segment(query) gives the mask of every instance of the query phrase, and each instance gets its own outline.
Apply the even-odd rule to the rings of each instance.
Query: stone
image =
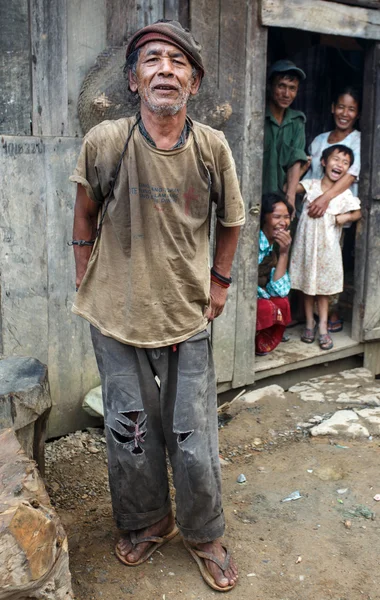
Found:
[[[102,397],[102,390],[101,386],[97,386],[97,387],[90,390],[86,395],[83,401],[82,407],[86,412],[92,416],[97,417],[104,417],[104,413]]]
[[[373,382],[374,378],[374,377],[371,371],[365,368],[353,368],[355,369],[346,370],[339,373],[339,375],[345,379],[350,379],[359,378],[365,380],[369,382]]]
[[[352,410],[342,410],[336,412],[333,416],[312,428],[310,431],[312,436],[325,435],[338,435],[343,436],[345,435],[352,438],[361,437],[368,437],[369,435],[368,429],[359,423],[359,416]]]
[[[359,415],[361,419],[364,419],[369,425],[371,433],[380,433],[380,408],[368,408],[360,410],[356,410],[357,415]],[[376,425],[378,427],[372,427],[372,425]]]
[[[260,400],[267,397],[277,397],[285,400],[285,395],[284,390],[281,386],[275,385],[270,385],[257,390],[253,390],[249,392],[244,394],[240,399],[248,404],[253,404]]]
[[[52,507],[41,477],[34,462],[28,458],[22,449],[12,429],[5,429],[0,432],[0,479],[2,483],[0,494],[0,600],[69,600],[73,598],[68,559],[68,546],[66,534],[55,511]]]
[[[46,423],[52,405],[49,390],[47,375],[47,367],[34,358],[16,357],[10,357],[0,360],[0,429],[13,427],[18,440],[28,457],[36,460],[43,476],[44,473],[44,444],[46,437]]]
[[[340,372],[333,375],[328,375],[315,378],[300,383],[289,388],[289,392],[297,394],[302,401],[308,402],[335,402],[339,404],[380,406],[380,385],[377,385],[370,371],[366,369],[359,368]]]

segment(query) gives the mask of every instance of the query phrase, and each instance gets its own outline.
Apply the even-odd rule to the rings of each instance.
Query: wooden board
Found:
[[[105,0],[107,12],[107,44],[110,46],[122,46],[136,30],[164,17],[164,0],[141,0],[137,2],[134,0]]]
[[[72,249],[66,245],[71,238],[75,186],[68,181],[77,158],[81,142],[78,138],[52,138],[16,137],[4,136],[0,157],[0,168],[3,178],[0,193],[0,228],[2,240],[0,247],[2,316],[4,353],[35,357],[48,366],[51,395],[54,405],[49,424],[49,436],[56,436],[87,426],[89,419],[81,407],[81,401],[88,390],[98,384],[99,379],[91,344],[87,322],[71,314],[71,307],[74,294],[74,265]]]
[[[107,44],[106,37],[106,4],[104,0],[69,0],[67,16],[68,21],[67,30],[68,39],[67,44],[67,88],[68,118],[67,135],[74,137],[82,135],[77,108],[78,97],[83,81],[89,70],[95,62],[97,56],[105,49]]]
[[[369,342],[365,344],[364,351],[364,361],[363,366],[371,371],[374,376],[379,375],[380,373],[380,342]]]
[[[219,31],[220,9],[220,4],[219,0],[192,0],[190,3],[190,15],[191,31],[195,38],[202,45],[202,54],[206,71],[206,76],[213,87],[219,88]]]
[[[31,131],[30,121],[32,109],[31,84],[29,67],[30,55],[30,46],[28,12],[28,0],[0,0],[1,27],[0,44],[0,133],[19,135],[29,135]]]
[[[251,384],[254,380],[256,303],[257,291],[258,247],[259,222],[262,188],[263,137],[265,108],[267,30],[260,26],[258,18],[258,3],[251,2],[247,15],[246,60],[246,78],[243,84],[246,90],[244,112],[244,128],[242,168],[242,193],[246,208],[246,223],[243,229],[239,243],[237,291],[237,310],[235,334],[235,354],[233,387]]]
[[[376,40],[380,39],[380,12],[376,10],[338,4],[323,0],[277,0],[261,0],[261,21],[264,26],[283,27],[336,35],[356,37]]]
[[[2,182],[0,189],[0,226],[1,236],[0,253],[1,275],[1,302],[3,346],[4,354],[30,356],[38,359],[47,365],[48,357],[48,302],[47,298],[46,199],[44,170],[45,162],[46,144],[39,138],[3,136],[0,151]]]
[[[361,151],[361,169],[359,187],[359,195],[362,206],[362,218],[357,224],[355,246],[355,271],[354,275],[355,285],[355,291],[353,307],[352,337],[356,340],[363,341],[363,329],[364,309],[368,253],[367,245],[369,226],[369,217],[372,204],[371,178],[372,172],[372,152],[374,131],[373,120],[376,104],[376,98],[374,82],[375,67],[377,58],[376,53],[376,45],[374,44],[366,51],[363,85],[364,90],[361,120],[361,134],[362,138]]]
[[[246,5],[238,0],[222,0],[220,4],[219,47],[219,70],[218,81],[219,89],[233,110],[231,116],[223,127],[224,132],[230,145],[235,161],[239,178],[241,178],[244,128],[244,97],[245,65],[246,15]],[[224,313],[212,323],[212,338],[218,383],[232,381],[234,368],[235,354],[235,337],[237,302],[237,275],[239,267],[239,259],[237,254],[232,271],[233,284],[229,290],[228,299]]]
[[[364,183],[368,196],[365,216],[367,223],[366,228],[367,242],[361,264],[365,261],[365,289],[363,310],[363,322],[364,340],[369,341],[380,339],[380,238],[379,234],[380,228],[380,182],[378,162],[380,150],[380,44],[376,43],[369,55],[365,83],[364,98],[367,105],[365,108],[371,110],[364,115],[363,145],[363,153],[365,160],[362,170],[364,177]],[[370,128],[371,134],[367,135]]]
[[[164,0],[164,16],[166,19],[170,19],[179,21],[183,27],[189,28],[189,4],[188,0]]]
[[[68,134],[68,104],[67,81],[67,0],[30,0],[31,24],[33,99],[33,135],[42,136],[60,136]]]

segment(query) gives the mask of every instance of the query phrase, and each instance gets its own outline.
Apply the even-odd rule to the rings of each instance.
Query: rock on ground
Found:
[[[73,598],[68,560],[68,546],[66,534],[55,511],[52,507],[43,483],[34,462],[26,456],[11,429],[0,431],[0,600],[68,600]]]
[[[317,402],[335,402],[341,404],[345,404],[375,406],[380,406],[380,383],[374,380],[372,373],[368,370],[363,368],[357,368],[308,380],[295,385],[289,388],[289,392],[298,396],[302,401]]]
[[[28,457],[34,458],[37,462],[43,475],[44,469],[44,445],[46,434],[46,423],[51,407],[51,401],[48,384],[47,373],[47,367],[34,358],[20,357],[11,357],[0,360],[0,429],[12,427],[16,433],[17,438]]]

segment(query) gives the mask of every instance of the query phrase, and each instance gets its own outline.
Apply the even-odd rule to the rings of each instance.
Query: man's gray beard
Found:
[[[186,106],[190,93],[190,82],[187,90],[181,90],[181,95],[176,104],[170,104],[166,105],[162,104],[157,105],[150,101],[145,93],[145,89],[138,88],[138,92],[141,100],[150,111],[155,114],[161,116],[174,116],[179,112]]]

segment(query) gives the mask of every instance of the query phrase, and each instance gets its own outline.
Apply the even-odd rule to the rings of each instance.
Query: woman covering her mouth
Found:
[[[291,204],[279,193],[269,193],[262,196],[261,223],[259,242],[259,264],[256,336],[255,340],[256,350],[256,355],[263,356],[275,349],[282,339],[286,326],[290,323],[291,318],[289,301],[287,297],[290,290],[290,281],[287,269],[291,239],[288,229],[293,211]],[[272,248],[275,242],[278,248],[278,257]]]

